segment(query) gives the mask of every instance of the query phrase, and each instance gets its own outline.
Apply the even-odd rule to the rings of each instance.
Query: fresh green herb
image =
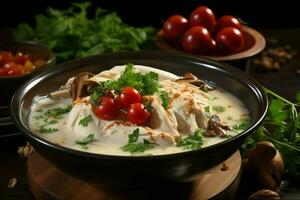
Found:
[[[203,137],[202,135],[203,131],[202,129],[198,129],[194,134],[184,138],[180,138],[177,143],[178,148],[179,147],[182,147],[184,149],[193,150],[200,149],[202,147],[203,143]]]
[[[219,98],[215,96],[216,97],[214,97],[210,100],[215,100]]]
[[[219,113],[221,113],[225,111],[225,108],[222,106],[213,106],[213,110],[214,110]]]
[[[170,98],[167,92],[165,91],[163,91],[161,90],[159,95],[162,102],[162,106],[166,109],[167,108],[169,104]]]
[[[210,108],[211,107],[207,106],[203,109],[205,109],[205,113],[204,113],[207,118],[210,118],[212,114],[211,115]]]
[[[242,118],[236,123],[238,124],[233,125],[232,129],[233,128],[235,130],[243,130],[247,129],[250,125],[250,119],[245,117],[243,118]]]
[[[40,133],[52,133],[58,131],[58,129],[56,128],[45,128],[45,126],[42,126],[39,130]]]
[[[135,153],[142,153],[146,151],[147,150],[153,149],[154,148],[156,144],[155,143],[151,143],[147,140],[145,139],[144,138],[143,143],[129,143],[124,146],[121,147],[122,150],[126,152]]]
[[[76,140],[76,142],[75,140],[76,144],[82,145],[86,145],[93,141],[94,139],[94,134],[89,134],[87,137],[80,140]]]
[[[128,143],[133,143],[138,141],[139,133],[139,129],[138,128],[134,130],[133,133],[128,135]]]
[[[210,109],[209,106],[206,106],[205,108],[205,112],[210,113]]]
[[[72,107],[72,105],[68,105],[67,107],[63,108],[57,107],[50,109],[49,109],[44,113],[40,116],[41,118],[48,119],[61,119],[63,115],[71,111]]]
[[[115,13],[110,13],[102,8],[97,8],[94,14],[89,11],[90,4],[88,1],[83,3],[73,3],[71,7],[66,10],[60,10],[49,8],[46,15],[39,15],[35,16],[36,22],[35,26],[30,26],[29,24],[25,23],[20,24],[13,34],[16,40],[26,40],[37,41],[45,44],[50,47],[55,54],[58,62],[60,62],[76,58],[86,57],[86,56],[104,53],[111,53],[125,51],[138,51],[144,48],[154,48],[154,37],[155,31],[153,27],[136,28],[123,23],[120,17]]]
[[[147,150],[151,149],[155,147],[155,143],[152,143],[145,139],[144,139],[142,143],[141,142],[139,143],[137,142],[139,137],[139,130],[137,127],[132,133],[128,135],[128,144],[125,145],[121,147],[122,150],[126,152],[135,153],[141,153]]]
[[[79,125],[82,125],[83,127],[87,127],[89,122],[93,121],[92,120],[92,119],[91,115],[89,115],[83,118],[79,121]]]
[[[253,134],[249,137],[247,139],[242,146],[243,152],[246,152],[247,149],[255,146],[256,142],[263,140],[267,140],[273,143],[280,152],[284,160],[286,171],[290,174],[293,179],[299,180],[300,178],[300,115],[297,110],[300,108],[300,92],[298,92],[296,97],[297,103],[294,103],[282,97],[268,89],[264,88],[265,91],[268,95],[270,100],[270,104],[268,112],[266,117],[261,126],[256,130],[255,134]]]

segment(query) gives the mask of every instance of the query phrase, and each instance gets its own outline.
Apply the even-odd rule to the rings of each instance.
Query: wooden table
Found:
[[[260,30],[267,37],[272,37],[278,39],[282,43],[291,45],[298,53],[290,63],[285,66],[278,72],[259,74],[254,74],[254,76],[260,83],[281,95],[291,100],[295,100],[294,96],[296,91],[300,91],[300,75],[296,75],[296,69],[300,69],[300,41],[299,37],[300,33],[300,28],[296,28],[292,29],[276,29]],[[33,198],[28,188],[27,182],[25,165],[26,163],[26,159],[20,157],[17,153],[17,147],[13,147],[10,149],[0,149],[0,200],[32,200]],[[300,199],[300,188],[294,188],[290,187],[285,190],[283,194],[286,200],[293,200]],[[7,186],[9,179],[14,177],[18,179],[17,185],[13,188],[8,188]],[[247,181],[242,179],[242,187],[247,185]]]

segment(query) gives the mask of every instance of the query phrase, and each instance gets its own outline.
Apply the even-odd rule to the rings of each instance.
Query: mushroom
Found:
[[[188,83],[196,86],[199,87],[200,90],[205,91],[209,90],[213,90],[213,88],[205,83],[204,81],[199,79],[194,75],[192,73],[188,72],[189,73],[185,73],[183,77],[176,80],[175,81],[175,82],[180,83]]]
[[[255,178],[263,187],[267,189],[276,190],[280,184],[280,180],[284,172],[284,164],[281,156],[272,143],[268,141],[262,141],[257,143],[255,147],[251,149],[247,152],[247,156],[248,160],[245,167]]]
[[[88,95],[88,89],[89,85],[91,82],[87,80],[91,77],[95,75],[94,74],[87,72],[83,72],[76,75],[76,76],[70,87],[70,93],[73,100],[73,101],[77,99],[78,98],[83,97]]]
[[[219,135],[221,137],[226,137],[227,131],[231,129],[228,126],[224,125],[220,122],[220,118],[216,115],[212,115],[208,121],[208,127],[206,131],[205,131],[203,135],[207,137],[213,137]]]

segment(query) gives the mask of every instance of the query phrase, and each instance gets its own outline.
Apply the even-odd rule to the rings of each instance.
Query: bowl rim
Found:
[[[56,65],[55,70],[47,70],[25,82],[13,95],[10,108],[12,118],[17,127],[28,137],[33,140],[43,144],[50,148],[70,154],[87,158],[106,160],[150,160],[162,160],[176,158],[210,150],[243,136],[247,136],[258,127],[266,115],[268,108],[268,98],[261,85],[255,80],[240,70],[228,64],[215,61],[190,55],[180,53],[156,51],[141,51],[139,52],[133,52],[111,53],[91,56],[84,58],[72,60]],[[20,100],[20,97],[22,97],[36,84],[43,81],[43,77],[45,78],[58,73],[58,70],[63,70],[63,66],[72,64],[72,63],[100,57],[105,58],[105,57],[122,56],[128,57],[137,56],[146,56],[152,55],[161,56],[166,56],[189,59],[193,61],[197,60],[203,64],[208,65],[224,73],[234,73],[247,79],[251,85],[247,84],[258,98],[263,109],[264,110],[260,110],[260,116],[258,116],[256,121],[247,129],[240,133],[219,143],[195,150],[191,150],[168,154],[156,155],[140,155],[134,156],[114,155],[94,153],[73,149],[66,147],[60,145],[47,140],[34,133],[21,122],[20,109],[24,100]]]
[[[32,74],[37,72],[44,68],[46,66],[48,66],[52,64],[55,64],[56,59],[55,55],[48,46],[42,43],[34,41],[21,41],[10,39],[0,37],[0,42],[4,42],[13,43],[18,45],[37,46],[45,49],[49,54],[49,59],[45,61],[47,62],[36,69],[27,74],[22,75],[10,76],[0,76],[0,79],[5,80],[16,80],[21,78],[25,78],[31,76]],[[4,50],[0,49],[0,51],[7,51],[5,50]],[[29,52],[28,54],[30,54]]]
[[[186,53],[192,55],[201,57],[215,60],[220,61],[233,61],[235,60],[247,58],[255,55],[262,51],[265,47],[266,45],[266,41],[264,37],[261,33],[254,29],[244,25],[242,27],[242,32],[246,32],[252,36],[255,42],[253,46],[243,51],[227,55],[215,56],[206,55],[198,54],[193,54],[186,52],[178,50],[167,44],[163,37],[163,31],[161,30],[156,34],[155,41],[156,45],[162,50],[168,51],[172,51]]]

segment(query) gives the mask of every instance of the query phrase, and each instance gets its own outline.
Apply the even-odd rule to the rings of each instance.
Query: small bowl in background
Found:
[[[12,96],[17,88],[22,85],[25,81],[31,78],[44,69],[55,64],[55,57],[51,50],[45,45],[33,42],[22,42],[6,39],[0,38],[0,51],[8,51],[14,54],[18,52],[29,54],[34,60],[41,59],[45,61],[45,64],[42,65],[35,69],[30,73],[18,76],[0,76],[0,84],[2,87],[0,97],[0,105],[8,105],[10,101]]]

